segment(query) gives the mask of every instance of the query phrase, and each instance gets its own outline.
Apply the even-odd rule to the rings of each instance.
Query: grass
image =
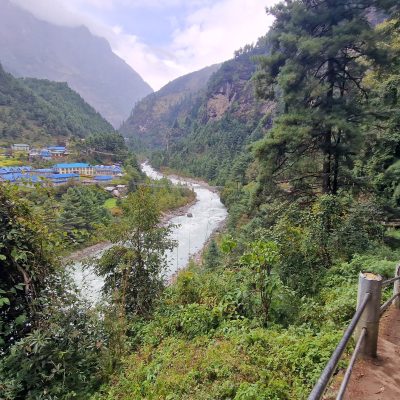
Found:
[[[19,166],[24,165],[24,162],[15,158],[7,158],[3,156],[0,156],[0,167],[4,167]]]
[[[117,207],[117,199],[115,198],[110,198],[105,201],[104,206],[106,209],[110,210]]]
[[[385,243],[389,245],[392,249],[398,249],[400,246],[400,230],[398,229],[390,228],[386,231],[384,239]]]
[[[386,233],[386,236],[389,237],[399,240],[400,240],[400,229],[389,228]]]

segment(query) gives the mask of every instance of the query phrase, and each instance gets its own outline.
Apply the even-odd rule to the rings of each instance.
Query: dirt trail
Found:
[[[378,359],[362,360],[357,362],[344,398],[346,400],[400,400],[400,310],[396,309],[392,306],[381,318],[378,345]]]

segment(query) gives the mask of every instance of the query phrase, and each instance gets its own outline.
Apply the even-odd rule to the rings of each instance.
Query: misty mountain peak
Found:
[[[38,78],[64,82],[68,82],[69,86],[76,91],[91,105],[116,127],[127,118],[134,104],[152,91],[151,87],[124,61],[112,52],[111,48],[106,39],[93,35],[86,26],[69,27],[56,25],[43,21],[8,1],[1,1],[0,6],[0,61],[6,70],[17,76]]]

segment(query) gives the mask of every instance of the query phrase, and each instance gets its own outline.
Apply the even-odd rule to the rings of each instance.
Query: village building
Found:
[[[51,146],[46,149],[50,152],[50,153],[52,157],[57,158],[57,157],[61,157],[67,154],[67,152],[66,147],[62,146]]]
[[[24,174],[29,173],[32,171],[32,167],[30,166],[17,166],[13,167],[1,167],[0,170],[0,175],[4,174],[13,173],[19,173]]]
[[[13,144],[11,147],[12,151],[17,152],[29,152],[30,148],[31,147],[27,144]]]
[[[67,155],[69,154],[66,147],[64,146],[50,146],[47,148],[38,149],[36,148],[30,149],[29,154],[30,158],[34,158],[39,157],[45,160],[49,160],[62,157]],[[16,151],[24,151],[22,150],[13,150]],[[21,146],[19,145],[13,145],[16,146]]]
[[[47,149],[42,149],[40,152],[40,157],[45,160],[51,160],[52,158],[51,152]]]
[[[38,149],[31,149],[29,152],[29,156],[30,158],[39,157],[40,155],[40,150]]]
[[[107,183],[113,180],[117,176],[122,176],[122,170],[120,166],[113,165],[111,166],[92,166],[87,163],[60,163],[48,168],[42,168],[34,169],[30,166],[26,166],[6,167],[0,168],[0,182],[13,182],[25,185],[35,183],[51,183],[55,185],[60,185],[69,182],[79,182],[84,184],[103,183]],[[112,190],[116,189],[114,186]]]
[[[94,179],[96,182],[108,182],[112,180],[113,180],[113,176],[107,175],[98,175],[100,176],[95,176]]]
[[[54,165],[54,171],[60,174],[66,174],[75,173],[81,175],[93,176],[94,174],[94,167],[89,164],[85,163],[67,163],[65,164],[58,164]]]
[[[122,176],[122,169],[120,166],[116,165],[97,165],[95,166],[94,167],[95,171],[95,175],[118,176]]]
[[[17,172],[8,172],[10,173],[0,174],[0,182],[6,182],[25,185],[26,186],[30,186],[40,182],[40,178],[39,177],[28,174]]]
[[[80,179],[80,175],[77,173],[60,173],[56,174],[53,174],[48,176],[47,178],[51,180],[52,183],[57,186],[57,185],[61,185],[70,182],[78,182]]]
[[[37,175],[35,176],[47,177],[53,174],[54,174],[54,170],[50,168],[43,168],[41,169],[36,169],[32,171],[32,174]]]

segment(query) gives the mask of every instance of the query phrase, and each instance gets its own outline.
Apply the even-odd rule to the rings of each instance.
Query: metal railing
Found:
[[[357,309],[351,321],[314,387],[307,400],[320,400],[324,394],[336,369],[340,359],[349,341],[353,334],[356,342],[354,350],[337,395],[335,400],[342,400],[349,382],[354,365],[359,354],[364,357],[376,357],[379,328],[379,321],[381,316],[384,312],[394,301],[396,307],[400,309],[400,264],[396,268],[394,278],[383,281],[380,275],[369,273],[360,273],[358,290]],[[382,289],[393,283],[394,286],[393,291],[393,296],[382,305],[380,305]]]

